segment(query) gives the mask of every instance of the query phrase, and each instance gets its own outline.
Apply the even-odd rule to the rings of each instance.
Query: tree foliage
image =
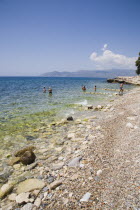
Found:
[[[138,74],[139,76],[140,72],[140,53],[139,51],[139,56],[135,63],[136,67],[137,67],[136,74]]]

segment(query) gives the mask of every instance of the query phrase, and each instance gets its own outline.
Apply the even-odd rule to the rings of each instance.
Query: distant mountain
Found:
[[[65,71],[63,72],[55,71],[42,74],[41,76],[46,77],[92,77],[97,78],[95,77],[102,78],[114,78],[120,76],[136,76],[136,74],[134,70],[126,70],[115,69],[111,70],[82,70],[75,72],[65,72]]]

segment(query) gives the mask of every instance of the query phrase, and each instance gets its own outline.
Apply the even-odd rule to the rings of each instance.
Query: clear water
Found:
[[[96,104],[105,100],[112,95],[112,91],[103,90],[104,88],[115,89],[119,89],[119,84],[110,84],[106,82],[106,79],[96,78],[57,78],[35,77],[0,77],[0,136],[1,142],[4,137],[8,135],[21,134],[27,134],[41,125],[41,123],[45,121],[49,123],[57,119],[61,119],[67,116],[78,112],[78,106],[81,105]],[[86,94],[81,90],[82,85],[86,85],[87,91],[85,92],[94,92],[94,86],[97,85],[97,93],[109,93],[105,95],[96,95]],[[51,87],[53,91],[52,96],[47,93],[49,92],[43,93],[43,87],[47,88]],[[124,89],[130,89],[133,87],[128,85]]]

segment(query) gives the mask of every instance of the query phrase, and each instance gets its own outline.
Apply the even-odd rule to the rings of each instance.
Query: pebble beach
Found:
[[[3,156],[3,162],[5,162],[5,167],[0,174],[0,196],[1,200],[0,207],[2,210],[9,209],[20,209],[24,210],[31,209],[109,209],[140,209],[139,192],[140,188],[139,183],[139,151],[140,111],[139,107],[140,89],[135,88],[122,96],[118,96],[101,104],[94,106],[84,106],[84,117],[78,118],[73,116],[69,119],[64,119],[48,125],[44,125],[38,130],[39,136],[37,140],[32,141],[26,146],[17,151],[16,147],[12,154],[8,153]],[[33,163],[24,165],[21,160],[20,154],[23,154],[23,150],[32,152],[35,156]]]

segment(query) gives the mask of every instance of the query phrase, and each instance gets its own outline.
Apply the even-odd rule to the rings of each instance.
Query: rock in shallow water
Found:
[[[20,150],[19,150],[16,152],[15,152],[14,156],[19,157],[20,157],[27,151],[32,151],[36,148],[33,146],[29,146],[24,148]]]
[[[27,165],[28,165],[34,162],[36,157],[34,153],[31,151],[27,151],[21,156],[20,160],[22,164]]]
[[[72,116],[68,116],[70,117],[67,117],[68,122],[69,121],[73,121],[73,117]]]

